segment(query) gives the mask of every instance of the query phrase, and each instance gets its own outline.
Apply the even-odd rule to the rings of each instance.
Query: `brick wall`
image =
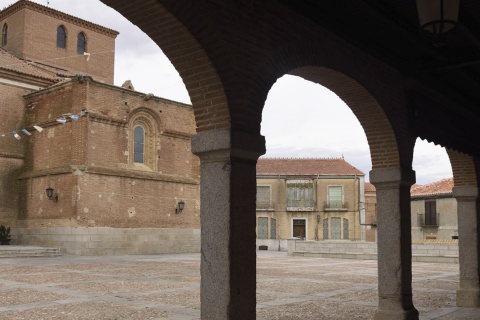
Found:
[[[0,18],[0,25],[8,24],[8,42],[5,48],[19,57],[67,69],[73,73],[89,74],[99,81],[113,84],[114,70],[114,56],[116,32],[37,4],[30,2],[17,4],[12,8],[5,10]],[[87,52],[91,54],[88,62],[85,55],[77,53],[77,36],[81,31],[86,35],[87,43]],[[57,29],[61,24],[65,27],[67,34],[66,48],[57,48]],[[60,69],[56,71],[61,74],[65,72]]]
[[[22,205],[20,212],[21,227],[47,226],[51,227],[70,226],[124,228],[199,228],[199,159],[190,152],[190,138],[194,133],[194,120],[191,106],[108,85],[85,78],[77,79],[28,95],[26,99],[29,107],[27,112],[28,124],[46,123],[43,133],[35,133],[28,141],[25,169],[21,175]],[[131,161],[133,144],[131,120],[140,113],[149,118],[155,143],[151,153],[155,160],[154,165],[135,164]],[[77,114],[82,110],[87,110],[89,114],[76,121],[70,121],[64,124],[56,122],[55,118],[65,113]],[[50,186],[55,189],[59,197],[58,203],[47,199],[45,189]],[[185,201],[185,209],[179,214],[174,211],[179,200]]]

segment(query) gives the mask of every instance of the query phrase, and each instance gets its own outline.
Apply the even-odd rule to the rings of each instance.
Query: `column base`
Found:
[[[414,307],[413,309],[407,310],[376,310],[373,319],[376,320],[387,320],[385,319],[392,320],[418,320],[419,318],[419,313]]]
[[[456,291],[456,305],[459,307],[480,307],[480,289],[460,289]]]

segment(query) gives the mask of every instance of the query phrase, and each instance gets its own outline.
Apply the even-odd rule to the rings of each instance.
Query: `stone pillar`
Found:
[[[252,320],[256,318],[256,246],[255,242],[256,174],[256,159],[265,152],[265,140],[263,136],[245,133],[233,132],[229,129],[200,132],[192,138],[192,152],[201,158],[201,185],[200,189],[201,207],[201,319],[208,320]]]
[[[410,187],[415,181],[415,172],[411,170],[403,170],[399,168],[383,168],[370,171],[370,180],[376,188],[377,202],[377,230],[378,262],[378,284],[379,304],[373,319],[384,320],[397,320],[418,319],[419,315],[412,302],[412,253],[411,230],[410,199]]]
[[[457,306],[462,307],[480,307],[480,271],[479,267],[480,261],[480,236],[479,238],[480,222],[478,200],[478,187],[453,187],[453,194],[457,201],[459,249],[460,281],[456,299]]]

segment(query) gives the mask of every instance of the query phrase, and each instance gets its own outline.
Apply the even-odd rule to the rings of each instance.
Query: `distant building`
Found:
[[[199,159],[190,152],[190,137],[196,132],[192,106],[134,91],[130,80],[121,87],[113,86],[115,39],[117,32],[29,1],[22,0],[0,11],[0,26],[2,33],[0,52],[0,184],[0,224],[11,226],[14,231],[13,244],[22,244],[60,247],[66,252],[85,255],[97,254],[200,252]],[[47,197],[46,188],[52,191],[51,198]]]
[[[374,185],[369,182],[365,182],[365,218],[366,224],[365,237],[365,241],[370,242],[375,242],[376,240],[377,210],[376,212],[377,207],[376,196],[376,190]]]
[[[256,213],[257,225],[257,244],[269,244],[273,246],[284,246],[277,240],[283,240],[294,237],[309,240],[365,240],[365,212],[363,204],[365,204],[364,173],[351,165],[343,159],[297,159],[275,158],[260,158],[257,163],[257,209]]]
[[[411,189],[411,205],[412,227],[412,240],[431,239],[436,239],[441,240],[454,239],[458,238],[457,202],[452,193],[453,184],[453,178],[450,178],[423,185],[414,185]]]

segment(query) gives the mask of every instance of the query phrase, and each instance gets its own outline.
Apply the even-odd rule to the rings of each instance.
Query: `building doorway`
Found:
[[[306,220],[304,219],[293,219],[293,232],[292,236],[295,237],[299,238],[306,239]]]

